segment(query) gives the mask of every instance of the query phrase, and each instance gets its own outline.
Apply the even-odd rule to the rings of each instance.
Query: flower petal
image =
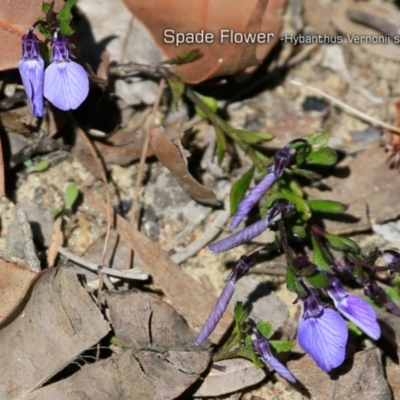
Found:
[[[212,244],[208,247],[211,252],[219,253],[236,247],[249,241],[259,235],[268,228],[269,223],[267,218],[265,218],[223,239]]]
[[[274,357],[273,356],[266,360],[265,360],[270,366],[273,369],[280,375],[290,382],[295,383],[296,379],[286,367],[279,361]]]
[[[344,361],[345,355],[345,349],[348,337],[348,332],[347,325],[339,314],[328,308],[323,308],[319,316],[302,317],[299,323],[298,330],[298,343],[314,360],[321,369],[327,372],[334,368],[338,367]]]
[[[233,281],[228,281],[210,314],[207,320],[201,330],[195,342],[196,346],[202,344],[211,334],[220,320],[227,307],[229,302],[233,295],[235,289]]]
[[[87,97],[89,89],[89,83],[87,74],[82,66],[73,61],[62,61],[60,62],[52,62],[45,71],[44,86],[44,96],[53,104],[58,108],[64,111],[77,108]]]
[[[365,333],[373,339],[378,340],[381,334],[381,329],[377,321],[377,317],[375,311],[372,306],[359,296],[353,295],[349,295],[340,302],[334,301],[336,307],[345,317],[351,321]]]
[[[44,61],[39,58],[35,59],[23,59],[20,61],[18,66],[20,73],[23,85],[33,113],[37,117],[42,117],[44,113],[43,88],[44,78]]]
[[[264,194],[272,185],[278,177],[273,173],[268,173],[249,193],[239,204],[236,214],[235,214],[231,223],[231,228],[236,228],[244,218],[248,215],[250,211],[253,207],[260,199]]]

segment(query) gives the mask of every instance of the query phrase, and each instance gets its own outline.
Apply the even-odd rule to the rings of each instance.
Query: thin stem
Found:
[[[295,271],[294,264],[293,254],[291,249],[289,246],[288,242],[285,228],[283,220],[279,220],[277,223],[279,228],[281,245],[285,254],[287,262],[288,267],[293,271]]]

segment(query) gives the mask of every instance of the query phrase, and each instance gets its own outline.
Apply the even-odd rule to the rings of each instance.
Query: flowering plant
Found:
[[[251,169],[234,183],[231,193],[231,210],[234,216],[230,227],[235,228],[244,220],[259,201],[266,197],[257,221],[210,245],[209,250],[213,252],[223,252],[248,242],[268,228],[277,229],[277,239],[275,247],[284,251],[287,260],[286,279],[288,289],[297,295],[297,300],[303,307],[297,330],[297,341],[322,370],[328,372],[342,364],[346,357],[346,346],[349,335],[346,320],[351,322],[372,340],[378,340],[382,334],[373,306],[362,297],[347,292],[342,282],[363,286],[365,295],[384,306],[388,311],[398,314],[400,310],[378,284],[373,275],[373,270],[397,271],[400,265],[400,253],[390,250],[382,251],[377,249],[371,254],[363,255],[354,241],[348,238],[331,234],[322,228],[317,215],[346,212],[347,206],[336,201],[307,199],[301,187],[294,179],[295,174],[314,180],[317,176],[312,165],[333,165],[336,161],[336,155],[327,145],[329,135],[317,133],[288,143],[283,149],[276,152],[274,158],[257,184],[246,195],[256,168]],[[228,342],[215,355],[216,360],[237,355],[256,360],[258,354],[265,363],[290,382],[294,382],[295,378],[273,354],[268,338],[270,331],[266,334],[260,330],[260,324],[247,320],[246,312],[240,307],[235,309],[235,328]],[[243,255],[235,264],[227,279],[227,283],[197,338],[196,345],[202,344],[210,335],[222,316],[234,292],[236,282],[251,270],[260,255],[271,249],[264,248],[249,255]],[[292,240],[304,241],[303,254],[295,254],[290,244]],[[270,343],[276,351],[290,350],[291,345],[286,342]],[[332,250],[342,252],[342,260],[333,257]],[[382,267],[374,265],[379,258],[388,265]],[[312,256],[308,255],[307,246],[312,250]],[[234,344],[239,346],[235,351],[231,350]]]
[[[22,80],[32,112],[37,117],[42,117],[44,113],[44,97],[61,110],[74,110],[86,99],[89,89],[89,80],[84,68],[79,64],[71,60],[74,56],[66,37],[74,32],[69,25],[71,9],[76,0],[68,0],[58,14],[53,11],[54,3],[44,3],[43,9],[46,13],[46,19],[39,19],[27,32],[22,38],[22,57],[18,66]],[[51,52],[50,63],[47,68],[40,51],[39,40],[34,31],[36,27],[42,32],[51,45]]]

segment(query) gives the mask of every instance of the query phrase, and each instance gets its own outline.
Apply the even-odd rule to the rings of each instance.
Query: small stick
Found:
[[[23,242],[23,246],[25,254],[26,260],[26,267],[32,271],[37,273],[41,271],[40,259],[38,259],[33,241],[31,228],[29,223],[27,213],[25,209],[17,207],[16,211],[18,222]]]
[[[69,259],[79,264],[84,267],[88,268],[90,270],[101,273],[121,278],[139,280],[146,280],[149,278],[148,274],[142,273],[135,273],[129,270],[125,270],[123,271],[106,267],[96,263],[87,261],[81,257],[71,252],[63,247],[59,246],[58,249],[59,253],[60,253]]]
[[[332,104],[336,105],[348,113],[356,116],[361,119],[378,127],[387,129],[392,132],[400,135],[400,128],[390,124],[386,123],[368,115],[356,109],[318,89],[302,83],[298,81],[294,80],[289,80],[290,83],[297,86],[301,86],[315,93],[320,95],[331,102]]]

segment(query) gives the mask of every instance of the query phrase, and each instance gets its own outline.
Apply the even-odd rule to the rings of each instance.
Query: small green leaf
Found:
[[[49,11],[51,7],[51,3],[45,2],[43,2],[42,5],[42,10],[45,14]]]
[[[67,189],[65,194],[64,201],[66,210],[67,209],[72,209],[75,203],[78,198],[79,194],[79,190],[75,184],[70,184]]]
[[[179,102],[185,90],[185,84],[178,78],[174,77],[167,80],[170,89],[172,94],[172,100],[175,107],[178,108]]]
[[[341,213],[345,212],[348,208],[348,206],[340,202],[335,201],[331,200],[307,200],[307,203],[311,210],[315,212],[336,213]]]
[[[199,49],[196,48],[188,51],[184,50],[182,51],[176,56],[161,63],[164,64],[170,64],[179,65],[187,63],[192,62],[200,58],[202,55]]]
[[[311,216],[311,212],[310,208],[305,200],[286,189],[284,187],[280,192],[283,198],[287,199],[291,203],[295,204],[296,208],[296,211],[300,213],[301,215],[300,217],[302,221],[307,221]]]
[[[77,0],[67,0],[57,15],[57,19],[60,23],[60,30],[63,35],[68,36],[69,36],[74,33],[74,30],[70,27],[70,22],[72,18],[71,10],[74,5],[76,4]]]
[[[293,193],[295,195],[301,198],[305,197],[304,196],[304,193],[300,185],[294,180],[290,180],[289,183],[289,188]]]
[[[257,324],[257,329],[264,338],[268,338],[271,335],[272,331],[272,323],[270,322],[261,322]]]
[[[310,275],[306,276],[307,281],[315,288],[324,288],[328,286],[329,282],[326,276],[320,272],[319,271],[315,271]]]
[[[223,130],[219,127],[215,125],[214,129],[216,136],[216,144],[217,142],[216,152],[218,163],[221,164],[223,160],[225,153],[227,150],[227,142],[225,134]]]
[[[253,165],[247,172],[233,183],[230,194],[230,208],[231,214],[235,214],[237,210],[238,204],[243,200],[252,180],[254,174],[255,168]]]
[[[240,349],[236,351],[236,356],[240,357],[245,358],[253,362],[256,367],[257,368],[261,368],[265,365],[260,361],[258,356],[252,347],[246,347]]]
[[[322,149],[315,151],[311,152],[308,156],[306,160],[306,163],[310,165],[324,165],[328,166],[333,165],[336,163],[337,159],[337,154],[332,149],[328,148],[322,148]]]
[[[332,273],[332,271],[326,258],[329,254],[325,248],[321,248],[322,245],[319,245],[317,240],[314,235],[313,233],[311,236],[313,252],[313,261],[315,265],[324,270]]]
[[[354,335],[359,336],[363,336],[364,333],[352,322],[351,321],[347,321],[349,331],[351,331]]]
[[[303,138],[306,139],[311,146],[314,151],[322,148],[326,146],[328,143],[330,137],[329,133],[320,132],[316,132],[306,136],[306,137]]]
[[[265,132],[260,132],[250,131],[239,129],[234,129],[233,133],[238,139],[244,143],[249,144],[254,144],[259,143],[263,141],[269,141],[275,138],[273,134]]]
[[[112,336],[110,340],[110,344],[112,344],[120,348],[123,348],[124,347],[122,341],[115,336]]]
[[[196,96],[202,101],[202,103],[214,113],[217,111],[218,107],[218,102],[215,98],[202,95],[196,92]],[[208,118],[205,112],[202,110],[196,105],[195,106],[195,110],[196,114],[200,116],[201,118],[206,119]]]
[[[357,255],[360,251],[360,250],[357,244],[352,240],[346,237],[343,237],[327,233],[326,232],[325,237],[327,241],[328,246],[334,250],[353,253]]]
[[[292,168],[291,171],[292,172],[295,174],[306,177],[307,179],[312,180],[317,180],[321,179],[321,175],[318,174],[312,171],[303,169],[296,168]]]
[[[288,341],[273,340],[269,341],[270,344],[274,349],[277,353],[290,351],[294,346],[295,345],[294,342]]]
[[[390,287],[385,290],[386,293],[393,302],[398,305],[399,303],[399,293],[398,288],[394,287]]]
[[[237,325],[241,325],[246,318],[247,316],[243,306],[243,303],[241,302],[237,302],[234,308],[234,317],[237,324]]]
[[[34,172],[42,172],[48,169],[50,165],[50,162],[46,160],[44,160],[38,163],[39,164],[34,165]]]
[[[304,224],[300,223],[292,225],[292,232],[293,236],[298,237],[296,238],[304,239],[307,235],[306,229]]]
[[[302,283],[299,280],[294,273],[290,268],[287,268],[286,275],[287,288],[291,291],[297,294],[298,296],[302,297],[306,297],[308,294]]]
[[[63,208],[58,208],[54,210],[53,210],[52,214],[52,218],[55,220],[57,218],[64,212]]]

